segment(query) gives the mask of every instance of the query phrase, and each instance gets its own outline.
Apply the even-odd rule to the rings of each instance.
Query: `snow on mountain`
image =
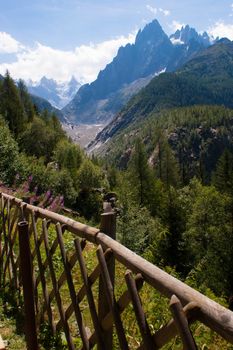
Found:
[[[61,109],[72,100],[75,95],[79,89],[81,85],[73,76],[70,81],[65,82],[61,82],[50,79],[46,77],[42,77],[39,82],[28,81],[26,84],[30,93],[37,96],[41,97],[47,100],[55,107]]]
[[[188,25],[184,26],[181,26],[183,27],[170,36],[170,39],[174,46],[175,45],[188,45],[191,40],[194,40],[201,44],[205,47],[208,47],[212,42],[212,40],[206,32],[200,33],[199,33],[193,28],[192,28]]]
[[[170,39],[173,45],[184,45],[185,43],[179,38],[175,39],[174,37],[170,37]]]

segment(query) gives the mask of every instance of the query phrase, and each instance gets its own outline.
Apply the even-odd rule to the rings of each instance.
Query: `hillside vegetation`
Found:
[[[107,160],[100,160],[95,157],[89,159],[79,147],[71,142],[64,133],[56,116],[47,112],[38,112],[31,101],[23,83],[17,87],[8,73],[0,83],[0,178],[2,182],[31,203],[39,204],[53,210],[60,210],[64,204],[79,212],[79,219],[98,224],[102,207],[101,187],[112,191],[112,195],[119,199],[116,203],[118,210],[117,239],[127,247],[214,299],[232,308],[233,282],[233,222],[232,218],[233,206],[233,146],[232,142],[233,124],[233,111],[222,106],[203,105],[179,108],[172,108],[158,112],[153,107],[149,108],[146,120],[140,118],[106,145]],[[204,349],[230,349],[231,345],[227,345],[209,331],[197,325],[194,331],[199,345]],[[160,320],[160,324],[152,317],[149,324],[158,326],[167,320],[164,311],[164,301],[156,293],[148,305],[154,316]],[[129,312],[125,320],[129,328],[128,333],[136,339]],[[143,300],[148,300],[148,295],[153,291],[145,291],[142,295]],[[178,93],[175,84],[170,91],[174,96]],[[176,341],[171,345],[175,350],[179,345]],[[167,79],[168,75],[163,75],[160,79]],[[151,101],[148,94],[147,105]],[[117,270],[117,279],[121,272]],[[226,94],[226,101],[230,95]]]
[[[102,202],[100,194],[92,190],[102,186],[108,187],[105,176],[100,167],[87,158],[83,151],[66,136],[56,115],[45,110],[41,111],[34,105],[22,80],[17,87],[7,72],[5,77],[0,82],[0,180],[5,186],[9,186],[20,195],[32,203],[45,205],[51,209],[56,209],[65,205],[70,207],[89,218],[99,218]]]
[[[97,137],[92,147],[99,143],[103,143],[108,139],[127,127],[127,126],[140,120],[145,120],[153,113],[169,108],[197,105],[223,105],[230,108],[233,108],[233,43],[227,40],[220,41],[198,54],[178,71],[174,73],[164,73],[155,78],[135,96],[134,96],[122,110],[113,120]]]
[[[126,168],[132,154],[135,141],[136,138],[140,138],[144,142],[149,162],[153,166],[158,163],[159,151],[162,152],[163,144],[168,143],[176,159],[183,183],[187,183],[193,176],[201,177],[204,182],[209,182],[211,174],[215,169],[217,160],[221,155],[225,147],[232,151],[233,149],[233,110],[217,106],[193,106],[166,110],[159,113],[152,113],[147,119],[134,124],[125,129],[103,147],[102,152],[107,159],[122,169]]]

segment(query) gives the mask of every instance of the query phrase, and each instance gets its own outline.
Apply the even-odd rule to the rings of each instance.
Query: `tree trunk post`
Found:
[[[20,266],[23,288],[24,307],[25,321],[25,333],[27,346],[27,350],[39,350],[38,345],[36,325],[34,297],[33,282],[32,265],[29,236],[28,223],[27,221],[22,221],[18,223],[19,240],[20,260]]]
[[[101,219],[100,231],[104,233],[110,237],[115,240],[116,238],[116,214],[113,210],[102,214]],[[101,323],[102,320],[107,314],[110,310],[107,300],[104,284],[102,277],[100,275],[99,284],[99,295],[98,310],[99,322]],[[105,350],[111,350],[113,347],[113,326],[107,331],[103,331],[103,337],[105,344]],[[108,268],[111,280],[113,286],[114,288],[115,270],[115,259],[112,257],[108,263]],[[102,349],[98,346],[98,350],[104,350]]]

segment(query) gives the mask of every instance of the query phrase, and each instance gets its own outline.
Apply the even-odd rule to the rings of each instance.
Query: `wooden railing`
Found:
[[[2,290],[8,287],[23,294],[25,315],[25,331],[28,350],[38,349],[39,326],[44,323],[48,324],[53,335],[61,331],[64,333],[68,349],[91,349],[96,347],[100,350],[121,349],[160,349],[179,334],[184,349],[198,349],[189,327],[192,322],[199,321],[233,344],[233,313],[155,266],[115,241],[115,212],[102,214],[100,229],[90,227],[53,212],[29,205],[14,197],[0,193],[0,284]],[[143,289],[147,288],[145,293],[157,292],[170,300],[170,320],[156,328],[147,322],[153,311],[147,308],[147,301],[139,296]],[[131,322],[137,330],[137,339],[131,337],[124,316],[125,311]]]

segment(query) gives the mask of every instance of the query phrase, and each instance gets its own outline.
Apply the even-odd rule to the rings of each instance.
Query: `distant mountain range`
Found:
[[[90,84],[86,84],[81,87],[69,104],[62,109],[64,115],[71,121],[75,123],[107,123],[111,121],[114,116],[129,100],[134,95],[142,88],[147,85],[152,78],[164,72],[171,72],[176,70],[192,58],[199,52],[212,44],[212,40],[207,33],[199,34],[192,28],[186,26],[179,30],[169,37],[165,33],[156,19],[139,31],[134,44],[129,44],[119,49],[117,55],[110,64],[108,64],[104,70],[100,72],[96,80]]]
[[[170,37],[171,42],[176,45],[188,45],[190,41],[194,40],[199,43],[206,47],[208,47],[212,41],[214,44],[215,39],[214,38],[210,38],[206,31],[202,34],[197,33],[195,29],[192,28],[188,25],[184,26],[179,30],[178,30],[173,34]]]
[[[28,81],[27,84],[28,91],[32,94],[43,98],[47,100],[54,107],[61,110],[64,106],[70,102],[77,92],[81,85],[73,76],[69,82],[58,82],[54,80],[43,77],[39,82],[33,83],[32,81]]]
[[[203,50],[181,68],[175,72],[161,74],[157,77],[153,78],[151,82],[135,96],[129,102],[113,120],[109,125],[107,125],[92,144],[92,148],[98,147],[106,142],[109,138],[114,138],[118,133],[123,132],[127,126],[142,120],[146,120],[150,115],[169,108],[197,105],[223,105],[227,107],[233,108],[233,42],[227,39],[221,39],[211,46]]]

